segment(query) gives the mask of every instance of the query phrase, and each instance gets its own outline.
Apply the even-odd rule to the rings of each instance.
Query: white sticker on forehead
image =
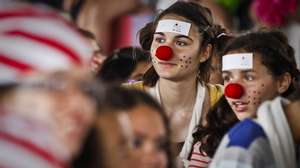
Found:
[[[253,53],[241,53],[237,54],[232,54],[224,55],[222,58],[222,71],[230,70],[234,69],[238,69],[245,70],[252,69],[253,67]]]
[[[159,21],[155,32],[170,32],[177,33],[183,35],[188,36],[191,27],[191,23],[181,21],[170,19],[165,19],[160,21]]]

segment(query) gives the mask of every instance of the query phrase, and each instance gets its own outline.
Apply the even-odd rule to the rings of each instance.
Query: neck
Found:
[[[300,106],[300,99],[299,101],[293,102],[286,106],[285,111],[286,116],[292,133],[293,138],[295,143],[298,144],[300,143],[300,123],[299,121],[300,115],[298,110]]]
[[[160,78],[159,81],[159,87],[161,102],[166,109],[174,109],[186,107],[193,107],[195,100],[197,92],[197,87],[198,83],[196,78],[194,77],[195,78],[191,78],[181,81],[173,81],[165,79]]]

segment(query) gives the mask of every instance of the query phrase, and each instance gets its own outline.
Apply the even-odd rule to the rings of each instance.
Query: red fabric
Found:
[[[7,66],[12,67],[15,69],[20,70],[18,71],[24,72],[33,71],[34,69],[33,67],[29,65],[24,63],[17,60],[12,59],[7,56],[3,55],[0,54],[0,64],[3,64]]]
[[[12,31],[5,32],[5,34],[13,36],[18,36],[30,39],[31,40],[36,41],[41,43],[52,47],[64,53],[74,64],[78,64],[79,65],[81,64],[81,60],[79,55],[74,51],[58,41],[59,40],[51,39],[51,37],[44,37],[27,32],[19,30],[10,30]]]
[[[65,163],[56,159],[56,158],[46,151],[31,143],[23,140],[19,138],[13,136],[4,132],[1,132],[0,130],[0,139],[2,139],[8,141],[21,147],[26,149],[27,150],[33,153],[39,157],[42,158],[47,161],[52,165],[58,168],[66,168],[68,167],[64,164]]]

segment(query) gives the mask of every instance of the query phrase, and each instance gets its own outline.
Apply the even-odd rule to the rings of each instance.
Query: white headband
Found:
[[[191,23],[181,21],[170,19],[165,19],[160,21],[159,21],[155,32],[170,32],[177,33],[183,35],[188,36],[191,27]]]
[[[240,69],[245,70],[254,68],[253,67],[253,53],[241,53],[237,54],[232,54],[224,55],[222,58],[222,71],[224,71],[234,69]]]

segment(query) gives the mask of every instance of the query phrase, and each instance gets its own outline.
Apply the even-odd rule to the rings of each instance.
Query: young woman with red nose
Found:
[[[194,145],[194,149],[206,154],[211,158],[214,154],[223,136],[238,120],[242,120],[246,118],[252,118],[256,116],[257,109],[262,102],[273,99],[277,96],[288,97],[295,89],[299,74],[294,57],[293,49],[288,45],[286,37],[280,32],[274,31],[261,30],[261,31],[245,34],[232,40],[225,49],[225,54],[222,58],[222,73],[225,88],[224,95],[213,110],[209,111],[206,117],[207,125],[200,124],[195,135],[195,144],[201,143],[200,147]],[[189,166],[198,166],[207,167],[208,165],[203,166],[203,162],[199,165],[194,164]],[[191,159],[197,158],[193,151]],[[236,136],[243,136],[243,134],[239,134]]]
[[[236,39],[232,43],[227,49],[227,55],[223,56],[223,75],[225,82],[225,95],[230,105],[239,119],[243,120],[234,126],[224,137],[221,142],[210,166],[211,168],[219,167],[223,168],[228,167],[232,168],[245,167],[259,168],[264,167],[285,167],[294,168],[299,167],[299,151],[297,151],[297,146],[299,147],[299,111],[299,89],[297,83],[299,76],[299,71],[296,66],[293,49],[288,45],[286,37],[281,32],[272,31],[270,32],[256,32],[244,35]],[[237,60],[240,56],[240,63],[235,66],[227,66],[226,59],[231,57],[231,61]],[[247,63],[247,59],[253,61]]]
[[[285,97],[292,93],[296,87],[296,83],[299,72],[297,68],[293,49],[288,45],[286,37],[281,32],[275,31],[268,32],[267,30],[262,30],[259,32],[244,35],[233,41],[227,48],[223,57],[222,68],[222,75],[224,80],[225,94],[227,100],[239,120],[242,120],[249,117],[255,117],[258,106],[264,101],[272,99],[279,95]]]
[[[215,30],[217,26],[213,24],[213,20],[210,11],[206,8],[194,3],[178,1],[158,15],[153,22],[147,24],[140,32],[140,41],[142,48],[150,52],[153,65],[144,76],[143,82],[132,84],[136,87],[139,87],[152,95],[155,99],[159,101],[166,110],[171,126],[171,141],[175,144],[177,155],[180,151],[180,156],[183,161],[187,160],[189,154],[191,150],[193,141],[192,133],[198,123],[202,122],[202,118],[207,112],[209,108],[215,104],[222,94],[222,88],[219,86],[206,84],[209,78],[210,58],[213,45],[217,35]]]

